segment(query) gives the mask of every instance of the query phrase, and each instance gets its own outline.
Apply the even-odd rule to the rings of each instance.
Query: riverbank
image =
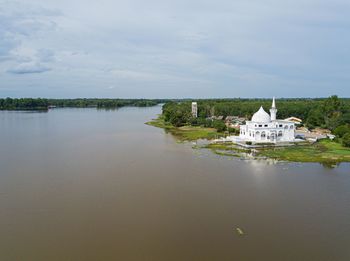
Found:
[[[204,148],[212,150],[216,154],[223,156],[230,156],[244,158],[268,158],[281,161],[298,162],[316,162],[324,164],[334,164],[342,162],[350,162],[350,149],[343,146],[339,143],[326,139],[321,140],[321,141],[311,144],[302,143],[291,146],[278,147],[248,148],[243,148],[231,143],[212,143],[198,148]],[[164,129],[182,141],[192,141],[200,139],[204,139],[211,140],[225,135],[216,131],[216,129],[196,126],[191,126],[175,127],[169,123],[165,122],[163,117],[160,114],[158,118],[146,123],[148,125]]]
[[[223,133],[217,132],[217,130],[213,128],[209,128],[198,126],[191,126],[175,127],[169,123],[165,122],[163,117],[160,114],[159,117],[148,122],[146,122],[146,124],[152,126],[165,129],[168,132],[175,136],[182,141],[192,141],[200,139],[204,139],[211,140],[223,136]]]
[[[285,147],[265,148],[251,149],[253,150],[239,148],[231,143],[225,144],[210,144],[204,147],[212,150],[215,154],[230,156],[238,156],[243,157],[247,156],[255,158],[269,158],[282,161],[299,162],[315,162],[327,164],[345,162],[350,162],[350,149],[345,147],[340,144],[330,140],[325,139],[315,143],[307,145],[303,144]]]

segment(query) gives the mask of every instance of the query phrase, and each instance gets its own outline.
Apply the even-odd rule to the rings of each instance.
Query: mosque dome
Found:
[[[255,113],[254,114],[251,120],[253,122],[257,122],[262,123],[267,122],[271,122],[271,118],[270,115],[266,112],[265,111],[262,106],[261,106],[259,110]]]

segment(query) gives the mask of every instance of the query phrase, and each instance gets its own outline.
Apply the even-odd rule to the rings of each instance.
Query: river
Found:
[[[0,111],[0,260],[51,260],[153,260],[157,261],[204,260],[315,260],[320,261],[350,260],[350,164],[344,163],[333,169],[326,168],[319,164],[282,163],[274,164],[264,161],[244,160],[216,155],[206,150],[192,149],[192,144],[182,144],[164,130],[143,124],[160,113],[161,108],[157,106],[149,108],[136,108],[128,107],[110,111],[93,109],[54,109],[45,113]],[[236,228],[242,229],[244,236],[237,233]]]

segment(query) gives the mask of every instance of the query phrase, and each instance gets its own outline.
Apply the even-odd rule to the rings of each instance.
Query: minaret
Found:
[[[275,97],[273,97],[272,106],[270,110],[270,112],[271,120],[274,121],[276,120],[277,110],[275,103]]]
[[[197,102],[192,102],[192,116],[195,118],[199,117],[198,116],[198,111]]]

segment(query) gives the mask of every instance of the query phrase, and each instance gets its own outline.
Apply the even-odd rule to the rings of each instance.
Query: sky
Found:
[[[93,97],[102,98],[183,98],[282,97],[325,97],[335,94],[342,97],[350,97],[350,0],[344,0],[180,0],[22,0],[0,1],[0,97],[35,97],[58,98]]]

